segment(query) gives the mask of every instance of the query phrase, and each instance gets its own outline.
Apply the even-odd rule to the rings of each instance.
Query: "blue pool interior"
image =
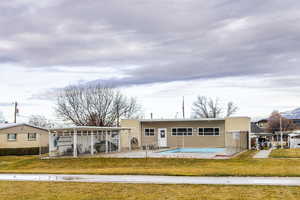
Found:
[[[161,153],[215,153],[224,152],[225,150],[225,148],[175,148],[177,149],[168,150],[160,152]]]

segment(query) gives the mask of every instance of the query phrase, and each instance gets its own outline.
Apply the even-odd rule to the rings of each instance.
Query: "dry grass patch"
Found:
[[[273,158],[300,158],[300,149],[276,149],[272,150],[270,157],[271,156]]]
[[[300,159],[287,160],[281,159],[252,159],[253,154],[257,152],[253,151],[248,151],[232,159],[226,160],[196,159],[168,158],[150,158],[146,159],[136,158],[131,159],[125,158],[68,158],[59,159],[41,160],[37,157],[32,156],[24,157],[0,157],[0,173],[37,173],[80,174],[120,174],[151,175],[171,175],[175,176],[179,175],[188,176],[300,176]]]
[[[100,183],[61,183],[39,182],[0,182],[0,193],[1,199],[10,200],[64,200],[68,199],[77,200],[120,200],[118,199],[135,200],[139,199],[148,200],[171,200],[193,200],[199,199],[204,200],[236,200],[241,199],[245,200],[270,199],[300,199],[300,187],[288,187],[266,186],[227,186],[205,185],[166,185],[144,184],[112,184],[108,183],[104,184]]]

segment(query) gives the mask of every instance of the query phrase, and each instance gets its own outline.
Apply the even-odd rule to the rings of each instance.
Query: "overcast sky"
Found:
[[[190,108],[197,95],[202,95],[220,99],[224,102],[233,100],[240,108],[236,115],[244,115],[256,118],[269,115],[272,110],[284,111],[300,107],[300,0],[260,0],[242,1],[220,0],[154,0],[150,1],[136,0],[114,0],[104,1],[86,0],[82,1],[66,0],[10,0],[0,2],[0,108],[7,120],[11,121],[13,112],[12,101],[18,101],[20,105],[20,115],[42,114],[50,118],[55,118],[54,105],[52,94],[54,90],[71,84],[98,81],[113,83],[130,96],[135,96],[143,106],[147,118],[152,111],[156,118],[168,118],[175,117],[177,112],[181,112],[182,96],[185,96],[187,115],[191,115]]]

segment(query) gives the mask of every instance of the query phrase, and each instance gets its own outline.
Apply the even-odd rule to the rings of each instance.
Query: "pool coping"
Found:
[[[172,148],[159,151],[155,152],[156,153],[162,153],[168,151],[170,151],[178,149],[224,149],[224,151],[216,152],[167,152],[170,153],[217,153],[215,154],[225,152],[226,148],[224,147],[215,148],[211,147],[203,148],[195,148],[197,147],[193,148],[194,147],[186,148],[178,147],[176,148]]]

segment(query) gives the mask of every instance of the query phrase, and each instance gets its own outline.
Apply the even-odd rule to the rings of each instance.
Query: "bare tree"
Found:
[[[228,117],[232,115],[237,112],[238,108],[233,102],[228,102],[227,107],[226,117]]]
[[[196,101],[193,104],[193,109],[192,107],[194,114],[195,117],[204,118],[210,118],[210,114],[209,111],[207,98],[203,96],[198,96]]]
[[[196,101],[193,104],[192,111],[193,109],[193,117],[198,118],[215,118],[220,117],[223,111],[223,109],[219,102],[219,100],[218,98],[214,100],[214,99],[203,96],[198,96]],[[231,102],[228,102],[226,111],[227,109],[226,117],[228,117],[235,113],[238,109],[238,107],[233,104],[235,103]]]
[[[58,97],[56,110],[58,115],[64,119],[64,120],[73,122],[75,125],[86,126],[110,126],[119,125],[120,117],[125,117],[127,118],[132,117],[140,111],[140,107],[137,103],[135,98],[128,98],[115,88],[106,86],[99,83],[98,84],[88,85],[74,85],[64,88],[60,93]]]
[[[292,120],[282,117],[280,113],[277,111],[273,111],[271,115],[268,119],[268,121],[266,131],[272,133],[274,133],[281,130],[280,127],[282,128],[282,131],[290,131],[295,129],[296,127]],[[281,119],[281,127],[280,124],[280,117]]]
[[[219,117],[220,113],[221,115],[222,109],[219,104],[219,99],[215,99],[215,102],[213,99],[209,99],[208,101],[208,105],[209,111],[211,118],[215,118]]]
[[[55,126],[53,122],[49,120],[44,116],[40,115],[31,115],[29,118],[28,124],[29,123],[31,125],[43,128],[51,128]]]

